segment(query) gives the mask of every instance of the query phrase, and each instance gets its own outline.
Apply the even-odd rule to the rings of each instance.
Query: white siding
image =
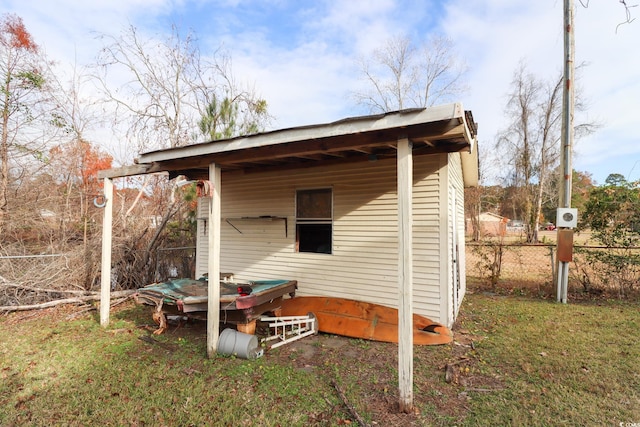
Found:
[[[459,153],[450,153],[448,162],[449,168],[449,177],[450,211],[452,214],[450,217],[450,253],[452,258],[457,246],[457,266],[452,263],[451,268],[452,276],[449,288],[451,293],[457,292],[457,296],[451,300],[452,303],[449,309],[449,315],[451,324],[456,319],[460,305],[465,294],[466,288],[465,261],[465,251],[464,228],[465,224],[464,211],[464,188],[460,155]],[[454,245],[453,238],[453,221],[455,221],[456,235],[457,240]],[[455,267],[458,278],[457,283],[453,283],[453,270]],[[455,200],[455,206],[452,205]]]
[[[201,277],[208,272],[208,233],[209,223],[208,225],[209,198],[203,197],[205,198],[198,198],[197,213],[197,226],[196,249],[196,258],[195,277],[196,279]]]
[[[396,165],[395,158],[338,166],[323,166],[289,171],[222,174],[221,272],[233,272],[238,279],[271,279],[282,278],[299,280],[298,295],[324,295],[356,299],[396,307],[398,298],[397,275],[398,262]],[[440,164],[446,163],[447,155],[414,156],[414,311],[446,323],[441,308],[441,263]],[[333,254],[295,253],[295,193],[297,189],[331,187],[333,191],[334,208]],[[198,247],[198,260],[205,262],[197,265],[197,272],[206,271],[206,244]],[[286,217],[288,228],[285,233],[284,220],[245,219],[260,216]],[[230,221],[239,231],[235,229],[224,220]]]
[[[444,254],[441,250],[443,244],[441,235],[442,223],[442,216],[440,205],[442,198],[440,189],[443,171],[446,171],[446,154],[430,156],[414,156],[414,191],[413,195],[414,211],[414,236],[413,240],[414,250],[414,307],[416,312],[427,316],[434,320],[446,323],[446,318],[443,314],[441,308],[443,301],[441,293],[442,270],[441,265]]]
[[[451,218],[451,205],[450,184],[448,156],[446,153],[439,158],[440,166],[439,188],[440,194],[439,205],[438,203],[440,224],[439,233],[439,249],[440,253],[439,264],[439,291],[440,293],[439,318],[443,323],[449,326],[453,323],[452,316],[452,271],[451,266],[452,262],[451,241],[452,230],[450,218]]]

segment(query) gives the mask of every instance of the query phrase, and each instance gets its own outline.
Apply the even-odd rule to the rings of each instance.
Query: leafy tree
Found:
[[[611,174],[606,180],[606,184],[592,189],[589,194],[589,198],[585,205],[585,210],[581,220],[583,226],[590,227],[594,237],[602,244],[609,247],[618,246],[628,247],[640,244],[640,182],[628,182],[621,174]]]
[[[239,104],[232,99],[225,97],[220,102],[215,95],[212,101],[210,102],[198,124],[202,135],[212,140],[216,140],[257,133],[262,130],[261,119],[267,115],[267,103],[263,100],[259,100],[249,103],[248,107],[252,113],[242,118]]]
[[[583,286],[588,290],[593,284],[598,282],[607,287],[617,288],[621,298],[636,288],[640,277],[640,256],[634,248],[640,245],[640,182],[628,182],[621,174],[611,174],[607,179],[605,185],[593,188],[586,203],[580,226],[591,228],[592,236],[606,249],[583,249],[578,251],[579,256],[584,256],[585,263],[590,268],[583,268]]]
[[[607,176],[605,180],[605,184],[611,186],[625,186],[628,184],[625,177],[621,174],[614,173]]]
[[[572,194],[571,205],[579,210],[579,212],[583,212],[590,193],[595,186],[591,173],[573,170],[572,181]],[[553,215],[547,218],[554,218],[555,214],[555,209]]]
[[[97,175],[98,170],[111,168],[112,158],[88,142],[82,139],[75,139],[68,142],[57,145],[50,150],[48,162],[50,176],[57,191],[56,198],[57,204],[52,209],[57,215],[59,226],[56,234],[61,246],[70,243],[70,247],[74,246],[74,242],[81,242],[83,254],[83,287],[88,290],[97,277],[97,265],[98,259],[96,255],[100,230],[94,226],[97,222],[100,212],[94,208],[92,201],[102,192],[102,181],[98,180]]]
[[[572,193],[571,206],[578,209],[580,217],[582,215],[591,190],[595,186],[591,173],[573,170],[572,177]],[[543,203],[541,220],[555,222],[556,214],[559,203],[559,186],[562,185],[560,168],[552,173],[548,191],[544,193],[544,198]]]
[[[33,124],[40,115],[38,109],[45,91],[45,79],[42,61],[38,47],[25,27],[21,18],[12,14],[5,14],[0,19],[0,78],[2,87],[0,93],[0,118],[1,124],[0,147],[0,235],[9,210],[8,203],[8,195],[12,168],[19,157],[27,155],[40,155],[39,150],[32,146],[36,138],[33,133]],[[13,183],[19,181],[19,177],[13,176]]]
[[[50,150],[49,157],[49,163],[52,175],[62,188],[62,192],[67,195],[66,205],[68,210],[60,217],[67,218],[77,215],[77,218],[84,218],[87,214],[90,201],[102,191],[102,183],[97,177],[97,171],[110,168],[112,163],[112,157],[91,144],[84,140],[76,140],[63,144],[57,145]],[[72,207],[70,203],[71,199],[77,200],[78,204]]]
[[[467,67],[455,57],[452,40],[444,37],[434,37],[424,42],[416,43],[407,37],[397,36],[391,38],[381,47],[373,51],[371,57],[360,60],[361,73],[368,86],[364,91],[352,93],[357,104],[367,107],[372,112],[385,112],[416,107],[427,107],[446,100],[464,91],[463,77]]]

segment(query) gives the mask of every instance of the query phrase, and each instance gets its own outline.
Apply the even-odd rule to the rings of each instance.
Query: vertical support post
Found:
[[[397,162],[398,223],[398,289],[399,293],[398,308],[398,345],[399,407],[401,412],[409,413],[413,411],[413,294],[413,267],[412,244],[413,225],[412,210],[413,167],[412,154],[412,143],[406,138],[398,139]]]
[[[574,57],[575,53],[574,22],[574,7],[573,0],[564,0],[564,79],[562,112],[561,157],[562,184],[560,198],[560,207],[571,208],[572,180],[572,145],[574,137],[573,121],[574,105]],[[557,301],[567,303],[567,295],[569,268],[569,262],[559,262],[557,281]]]
[[[110,305],[111,278],[112,236],[113,206],[113,181],[109,178],[104,178],[104,186],[103,190],[104,194],[105,202],[103,217],[102,240],[101,269],[100,309],[100,326],[107,327],[109,323]]]
[[[216,354],[219,335],[220,313],[220,255],[221,251],[220,240],[221,218],[221,171],[219,167],[212,163],[209,167],[209,179],[211,186],[211,199],[209,204],[208,221],[209,225],[208,236],[208,300],[207,323],[207,354],[210,359]]]

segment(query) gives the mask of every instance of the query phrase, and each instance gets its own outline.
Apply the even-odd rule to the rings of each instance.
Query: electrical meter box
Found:
[[[577,226],[578,212],[576,208],[557,208],[556,227],[574,228]]]

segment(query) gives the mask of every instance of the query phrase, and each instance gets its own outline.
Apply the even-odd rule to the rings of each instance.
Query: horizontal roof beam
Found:
[[[131,176],[140,175],[146,174],[150,172],[152,165],[148,164],[138,164],[134,165],[119,167],[103,170],[98,171],[97,175],[98,179],[111,178],[115,178]]]

